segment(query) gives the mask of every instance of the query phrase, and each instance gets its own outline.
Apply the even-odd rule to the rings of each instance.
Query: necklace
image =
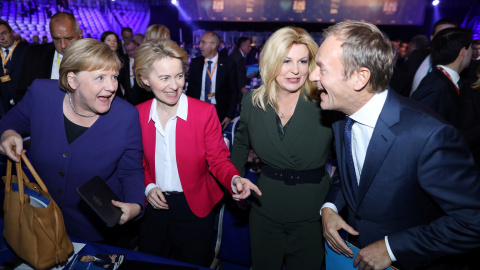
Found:
[[[282,119],[285,118],[285,114],[278,109],[279,114],[280,113],[279,117]],[[290,111],[297,103],[298,99],[296,102],[285,111],[286,112]]]
[[[75,113],[80,116],[88,118],[96,116],[98,114],[89,115],[85,115],[77,112],[75,109],[71,100],[71,97],[70,92],[66,92],[68,93],[69,103],[71,107],[74,112]]]

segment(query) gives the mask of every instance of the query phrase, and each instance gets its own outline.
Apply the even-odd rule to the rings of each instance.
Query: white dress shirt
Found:
[[[63,55],[58,53],[55,49],[55,55],[54,53],[52,68],[51,75],[51,79],[55,79],[58,80],[59,78],[59,70],[60,66],[58,64],[58,60],[60,60],[60,64],[63,58]]]
[[[359,110],[350,116],[351,119],[355,121],[352,127],[352,153],[357,181],[360,184],[361,175],[367,151],[376,123],[385,103],[388,94],[388,90],[376,94]],[[397,261],[390,248],[388,240],[388,236],[385,236],[385,240],[388,252],[392,261]],[[338,213],[338,209],[335,205],[327,201],[322,207],[322,209],[326,207],[332,208],[336,212]]]
[[[164,131],[157,113],[157,100],[153,98],[153,100],[150,112],[149,121],[154,121],[156,130],[155,159],[155,176],[156,184],[150,184],[146,187],[145,194],[147,197],[149,191],[154,188],[157,187],[164,192],[173,191],[183,192],[179,176],[176,155],[176,125],[178,117],[179,117],[187,122],[188,108],[188,98],[182,93],[179,100],[179,103],[176,114],[168,120]]]
[[[5,59],[8,55],[5,50],[7,50],[8,48],[9,52],[9,53],[13,51],[12,50],[13,46],[17,43],[15,41],[10,47],[6,48],[0,47],[2,48],[2,52]],[[9,59],[10,62],[13,57],[13,52]],[[2,62],[2,68],[3,66],[3,60]]]
[[[212,61],[211,67],[212,71],[213,71],[211,80],[212,92],[216,92],[216,79],[217,71],[220,65],[218,63],[214,71],[213,68],[215,67],[215,63],[217,62],[219,57],[217,52],[216,56],[210,59],[206,58],[206,62],[204,64],[202,75],[202,87],[201,89],[200,100],[205,101],[205,76],[208,76],[207,71],[208,65],[207,61]],[[216,100],[214,95],[213,97],[211,97],[209,102],[212,104],[216,105]]]

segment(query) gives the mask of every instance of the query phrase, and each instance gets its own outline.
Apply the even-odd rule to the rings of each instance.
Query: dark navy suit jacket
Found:
[[[15,94],[19,84],[20,80],[21,72],[24,60],[25,55],[28,47],[20,42],[13,52],[12,57],[9,64],[10,69],[7,74],[10,75],[11,80],[7,82],[1,83],[0,81],[0,116],[4,115],[12,106],[10,103],[10,99],[15,99]],[[3,68],[0,68],[0,77],[5,75]]]
[[[361,248],[366,246],[387,236],[393,254],[404,269],[411,269],[422,263],[447,255],[465,252],[480,245],[480,184],[479,177],[472,158],[464,141],[458,130],[432,115],[421,105],[389,90],[386,102],[377,121],[366,155],[356,201],[354,197],[345,158],[344,135],[345,120],[337,121],[333,126],[335,137],[335,147],[338,159],[341,180],[337,177],[334,181],[325,201],[334,203],[339,210],[347,206],[349,216],[348,223],[359,232],[359,243]]]
[[[7,129],[13,129],[22,136],[31,135],[30,151],[31,162],[46,185],[52,197],[61,208],[68,234],[83,238],[93,242],[104,239],[102,232],[108,228],[95,213],[81,199],[77,193],[77,187],[97,175],[101,177],[124,202],[144,204],[144,179],[142,161],[142,140],[138,112],[131,104],[119,98],[115,98],[108,113],[101,115],[93,125],[84,133],[69,145],[67,141],[64,123],[63,104],[65,93],[59,88],[57,80],[49,80],[41,79],[34,82],[20,103],[10,110],[0,122],[0,135]]]

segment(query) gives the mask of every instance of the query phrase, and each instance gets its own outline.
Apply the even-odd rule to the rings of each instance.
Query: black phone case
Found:
[[[119,222],[120,218],[123,213],[119,207],[114,206],[111,202],[111,200],[120,201],[118,197],[105,182],[99,176],[95,176],[95,177],[89,180],[77,188],[77,192],[80,196],[95,212],[106,224],[109,227],[113,227]]]

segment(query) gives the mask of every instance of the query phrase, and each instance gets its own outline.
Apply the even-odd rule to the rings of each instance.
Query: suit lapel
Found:
[[[399,121],[399,114],[400,112],[399,103],[394,100],[395,95],[392,90],[390,90],[385,103],[375,126],[367,151],[360,179],[360,182],[356,206],[358,207],[361,203],[371,184],[377,174],[396,139],[396,135],[391,131],[390,127]]]
[[[295,143],[296,139],[300,134],[303,130],[309,121],[309,116],[316,112],[314,112],[313,106],[309,106],[308,101],[304,100],[304,98],[300,96],[296,107],[293,115],[288,126],[288,130],[283,139],[282,144],[286,147],[290,146],[291,144]]]
[[[272,143],[276,149],[284,158],[292,163],[292,165],[295,165],[295,163],[291,157],[285,149],[285,147],[283,146],[278,133],[278,129],[276,123],[276,114],[274,110],[271,106],[267,104],[266,107],[267,107],[266,112],[262,114],[263,118],[264,125],[267,135]]]

